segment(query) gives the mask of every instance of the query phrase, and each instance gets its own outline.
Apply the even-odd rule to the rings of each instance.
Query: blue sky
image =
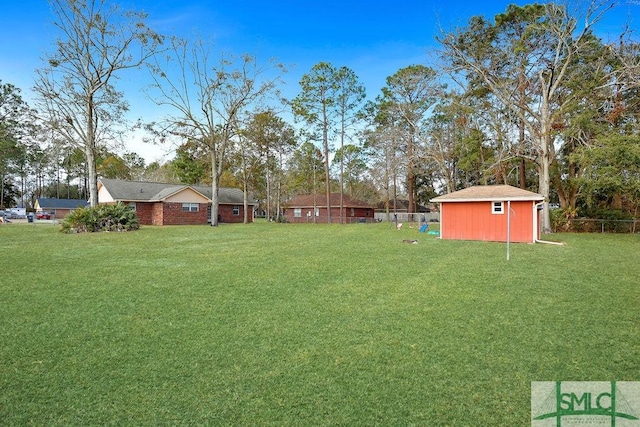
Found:
[[[472,15],[491,17],[505,10],[509,3],[526,4],[532,2],[492,0],[439,1],[423,0],[399,0],[388,2],[377,0],[277,0],[267,1],[243,0],[196,1],[182,0],[119,0],[125,7],[149,12],[148,25],[161,34],[187,36],[197,33],[204,39],[214,39],[216,49],[238,55],[248,53],[257,56],[262,63],[273,57],[292,68],[285,78],[284,94],[291,97],[297,95],[299,78],[320,61],[331,62],[335,67],[346,66],[353,69],[367,89],[369,99],[375,98],[385,83],[385,79],[401,68],[413,64],[429,64],[436,45],[435,37],[441,30],[464,25]],[[24,0],[20,2],[5,2],[2,9],[0,32],[0,80],[19,86],[28,101],[36,69],[44,52],[51,52],[55,34],[51,22],[50,10],[46,0]],[[640,2],[630,0],[614,11],[600,27],[603,37],[619,34],[624,24],[629,21],[633,29],[640,30]],[[136,87],[126,88],[125,96],[136,110],[152,110],[151,104]],[[137,145],[133,148],[149,160],[160,155],[153,148]],[[140,73],[140,88],[144,85],[145,73]]]

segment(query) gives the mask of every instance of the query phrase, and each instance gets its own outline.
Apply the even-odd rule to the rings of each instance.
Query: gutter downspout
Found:
[[[506,244],[507,248],[506,260],[509,261],[510,259],[510,242],[511,220],[511,200],[508,200],[507,203],[507,246]]]
[[[439,204],[439,233],[438,238],[441,239],[442,239],[443,231],[443,205],[444,205],[441,201]]]
[[[533,208],[533,215],[534,221],[533,230],[533,243],[535,243],[539,241],[540,228],[539,221],[539,207],[544,205],[544,201],[536,203],[534,203]]]
[[[539,232],[539,224],[538,220],[539,216],[537,213],[538,211],[538,207],[544,205],[544,201],[542,202],[537,203],[533,205],[535,222],[534,231],[534,243],[541,243],[555,245],[559,246],[563,246],[567,245],[563,242],[558,242],[542,240],[537,237]]]

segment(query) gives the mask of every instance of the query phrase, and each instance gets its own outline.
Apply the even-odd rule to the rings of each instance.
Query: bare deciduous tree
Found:
[[[160,122],[151,124],[147,127],[161,138],[172,135],[185,140],[197,141],[210,153],[212,176],[212,201],[211,226],[218,226],[219,188],[220,178],[224,170],[229,145],[233,136],[237,133],[236,124],[241,113],[249,107],[258,105],[272,95],[277,95],[281,75],[285,70],[282,64],[272,60],[266,65],[259,65],[255,57],[246,54],[238,58],[222,55],[217,63],[212,62],[210,45],[200,40],[191,42],[183,39],[173,38],[169,54],[164,62],[156,61],[152,68],[152,74],[154,81],[149,93],[153,100],[160,106],[166,106],[174,112]]]
[[[96,155],[99,148],[106,140],[115,137],[123,122],[128,106],[121,93],[116,90],[114,83],[121,71],[139,67],[154,54],[163,39],[145,25],[146,14],[139,12],[126,11],[106,0],[50,0],[55,26],[60,32],[54,52],[45,57],[46,66],[38,71],[35,89],[38,96],[38,103],[46,123],[66,142],[82,148],[86,157],[89,177],[89,198],[91,206],[97,205],[97,188]]]

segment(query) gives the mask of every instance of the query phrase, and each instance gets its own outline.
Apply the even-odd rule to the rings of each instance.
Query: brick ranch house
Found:
[[[198,186],[150,182],[140,182],[111,179],[100,179],[98,183],[98,203],[113,204],[119,202],[130,205],[136,211],[141,225],[191,225],[206,224],[211,222],[211,202],[212,190],[210,186]],[[244,219],[244,194],[241,190],[233,188],[219,188],[219,214],[218,221],[224,223],[242,223]],[[249,222],[253,222],[253,211],[257,202],[250,200],[248,211]]]
[[[300,195],[295,197],[284,205],[283,212],[283,216],[291,223],[328,223],[328,218],[327,199],[325,194],[317,194],[315,195]],[[374,222],[374,206],[370,205],[365,202],[353,199],[344,194],[342,217],[344,223],[365,222]],[[331,193],[330,200],[331,217],[332,223],[339,223],[340,219],[340,193]],[[315,222],[314,219],[314,211],[315,213]]]
[[[513,242],[533,243],[540,239],[539,220],[539,207],[545,198],[539,194],[508,185],[491,185],[487,186],[474,186],[431,199],[431,202],[440,203],[440,235],[441,239],[491,241],[504,242],[508,241]]]
[[[88,206],[88,202],[86,200],[72,199],[44,198],[37,198],[34,206],[35,212],[49,212],[53,218],[59,219],[63,218],[76,209]]]

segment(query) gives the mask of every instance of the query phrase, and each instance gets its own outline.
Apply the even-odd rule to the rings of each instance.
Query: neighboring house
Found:
[[[295,197],[284,205],[283,211],[283,215],[290,223],[328,223],[327,197],[323,194],[314,195],[300,195]],[[343,205],[342,218],[344,223],[365,222],[372,222],[374,219],[374,207],[365,202],[353,199],[345,195],[343,197]],[[331,219],[333,223],[340,223],[340,193],[332,193],[330,197],[331,215]]]
[[[61,219],[74,210],[79,208],[88,206],[88,202],[86,200],[72,199],[42,198],[37,198],[34,206],[35,212],[49,212],[52,218]]]
[[[98,183],[98,202],[108,204],[120,202],[128,205],[135,209],[141,225],[187,225],[206,224],[211,221],[212,190],[210,186],[201,186],[147,182],[139,182],[110,179],[100,179]],[[219,194],[218,221],[225,223],[242,223],[244,219],[244,194],[241,190],[232,188],[219,188]],[[249,200],[248,216],[249,222],[253,222],[253,211],[257,202]]]
[[[544,199],[540,194],[535,193],[508,185],[494,185],[492,186],[475,186],[431,199],[431,201],[440,204],[440,237],[444,239],[467,240],[525,242],[533,243],[540,238],[539,223],[539,208]]]

